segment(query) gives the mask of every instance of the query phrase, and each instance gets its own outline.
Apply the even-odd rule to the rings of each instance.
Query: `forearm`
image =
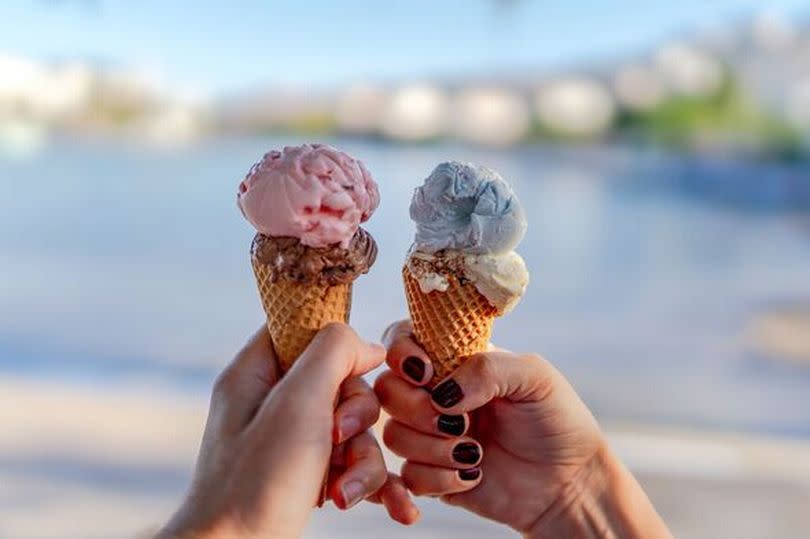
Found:
[[[563,537],[573,539],[672,539],[671,534],[637,481],[611,451],[606,446],[592,461],[575,483],[570,485],[556,503],[546,510],[525,535],[526,539],[549,539]]]

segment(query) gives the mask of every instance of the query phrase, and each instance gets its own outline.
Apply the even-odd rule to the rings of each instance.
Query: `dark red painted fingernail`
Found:
[[[481,472],[480,468],[469,468],[471,469],[459,470],[457,472],[460,479],[464,481],[473,481],[477,480],[480,476]]]
[[[450,378],[433,389],[432,394],[432,400],[440,406],[444,408],[448,408],[456,404],[461,401],[464,395],[462,390],[458,383],[454,379]]]
[[[426,369],[425,361],[418,357],[412,356],[405,359],[402,365],[403,372],[410,378],[417,383],[423,380]]]
[[[438,418],[437,423],[437,427],[440,432],[453,436],[460,436],[466,431],[466,423],[464,415],[449,415],[441,414]]]
[[[464,442],[455,446],[452,452],[453,459],[457,462],[464,464],[477,464],[481,457],[480,449],[477,444],[470,442]]]

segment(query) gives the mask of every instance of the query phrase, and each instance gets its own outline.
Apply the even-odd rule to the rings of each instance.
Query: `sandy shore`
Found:
[[[0,390],[0,486],[0,536],[19,539],[139,537],[165,520],[183,493],[195,456],[207,406],[207,396],[181,396],[156,386],[138,389],[73,387],[23,379],[1,379]],[[665,429],[634,424],[606,426],[613,447],[639,477],[678,538],[806,539],[810,534],[810,440],[791,440],[688,430]],[[421,500],[423,522],[408,530],[388,522],[380,506],[361,505],[349,516],[329,508],[316,514],[306,535],[307,539],[422,538],[462,537],[466,539],[514,537],[509,531],[433,500]]]

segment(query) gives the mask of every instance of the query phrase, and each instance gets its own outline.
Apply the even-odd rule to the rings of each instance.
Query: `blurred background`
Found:
[[[247,256],[252,232],[235,207],[236,185],[266,150],[305,141],[325,141],[363,160],[381,185],[382,205],[368,226],[381,247],[379,263],[357,283],[352,323],[368,339],[377,339],[388,322],[406,314],[398,273],[413,232],[406,223],[410,193],[440,160],[461,159],[488,165],[512,182],[528,211],[531,228],[520,248],[534,279],[520,307],[496,325],[496,341],[507,348],[541,352],[560,367],[603,423],[615,448],[640,478],[678,537],[806,538],[810,533],[810,137],[810,11],[805,0],[632,1],[431,0],[284,3],[241,0],[226,3],[95,0],[5,0],[0,11],[0,538],[144,538],[168,516],[185,490],[197,448],[212,380],[263,318]],[[360,507],[350,520],[331,509],[315,515],[307,538],[376,537],[512,537],[507,530],[425,499],[423,521],[412,530],[390,526],[377,506]]]

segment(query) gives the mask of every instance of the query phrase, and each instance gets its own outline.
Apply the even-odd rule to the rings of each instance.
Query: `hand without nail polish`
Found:
[[[345,506],[344,509],[347,509],[353,506],[361,500],[364,496],[364,487],[362,482],[358,481],[350,481],[343,485],[341,492]]]
[[[361,428],[361,421],[357,418],[352,416],[348,416],[341,419],[338,429],[337,443],[345,441],[350,437],[358,433]]]

